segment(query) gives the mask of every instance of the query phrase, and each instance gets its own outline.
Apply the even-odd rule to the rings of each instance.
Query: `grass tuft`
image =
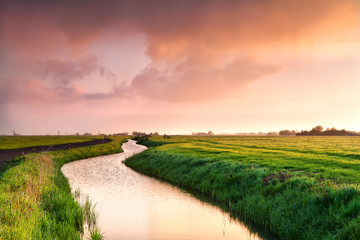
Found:
[[[103,240],[104,238],[103,232],[102,234],[98,228],[96,228],[91,230],[90,231],[90,237],[87,239],[94,240]]]

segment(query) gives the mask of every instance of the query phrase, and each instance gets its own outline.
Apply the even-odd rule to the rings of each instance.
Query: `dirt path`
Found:
[[[72,143],[56,145],[40,146],[24,148],[14,149],[8,149],[0,150],[0,171],[8,165],[14,158],[25,154],[41,152],[45,151],[49,151],[64,150],[72,148],[76,148],[95,145],[110,142],[110,140],[106,139],[96,139],[86,142]]]

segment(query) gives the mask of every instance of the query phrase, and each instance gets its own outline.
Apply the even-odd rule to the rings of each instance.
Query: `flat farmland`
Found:
[[[25,148],[29,147],[46,146],[63,144],[83,142],[104,138],[100,136],[0,136],[0,150],[7,149]]]
[[[360,177],[360,137],[226,137],[214,136],[204,137],[182,136],[175,136],[167,140],[156,137],[144,142],[150,149],[140,154],[126,160],[126,164],[138,171],[173,183],[186,189],[202,193],[219,203],[239,218],[254,222],[263,226],[269,231],[277,235],[279,239],[360,239],[360,193],[359,189]]]
[[[250,164],[266,167],[275,171],[296,172],[297,175],[302,174],[318,178],[330,179],[342,182],[353,183],[360,183],[360,137],[174,137],[166,142],[168,144],[155,148],[158,153],[164,152],[178,155],[179,156],[189,156],[200,159],[208,159],[212,161],[230,161],[235,163]],[[154,142],[158,139],[153,138]]]

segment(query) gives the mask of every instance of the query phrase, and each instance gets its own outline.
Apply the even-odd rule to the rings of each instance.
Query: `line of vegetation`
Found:
[[[360,239],[360,192],[359,188],[360,180],[360,138],[356,137],[218,137],[173,137],[167,140],[154,137],[142,143],[150,149],[125,160],[126,165],[142,173],[162,179],[187,189],[205,194],[243,220],[257,223],[261,225],[268,231],[276,235],[280,239]]]
[[[1,173],[0,184],[0,239],[81,239],[83,232],[84,214],[84,210],[74,198],[67,180],[62,173],[60,169],[63,164],[80,159],[121,152],[121,143],[125,141],[126,137],[113,137],[110,143],[79,148],[38,154],[29,154],[24,156],[21,163]]]
[[[283,130],[279,131],[279,136],[360,136],[360,133],[353,131],[349,131],[344,129],[340,130],[335,129],[337,128],[331,127],[333,128],[327,128],[324,132],[324,128],[322,126],[318,125],[319,126],[314,127],[309,131],[303,130],[300,132],[293,130],[292,131],[288,130]]]
[[[318,125],[310,130],[311,131],[302,131],[298,133],[295,134],[298,136],[360,136],[360,134],[356,132],[350,131],[344,130],[346,129],[338,130],[335,128],[329,128],[324,131],[322,126]]]

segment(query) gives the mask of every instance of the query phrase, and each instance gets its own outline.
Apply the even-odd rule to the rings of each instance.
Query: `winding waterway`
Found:
[[[262,239],[255,233],[251,233],[247,227],[239,221],[232,219],[228,213],[223,212],[220,208],[204,202],[174,186],[140,174],[125,166],[122,162],[125,158],[145,150],[145,146],[137,145],[135,141],[130,140],[122,145],[124,152],[118,154],[103,156],[81,160],[69,163],[62,167],[62,171],[69,181],[71,188],[74,190],[79,188],[82,194],[88,195],[92,202],[96,204],[96,209],[99,214],[99,225],[106,239],[129,239],[149,240],[190,239],[227,239]]]

